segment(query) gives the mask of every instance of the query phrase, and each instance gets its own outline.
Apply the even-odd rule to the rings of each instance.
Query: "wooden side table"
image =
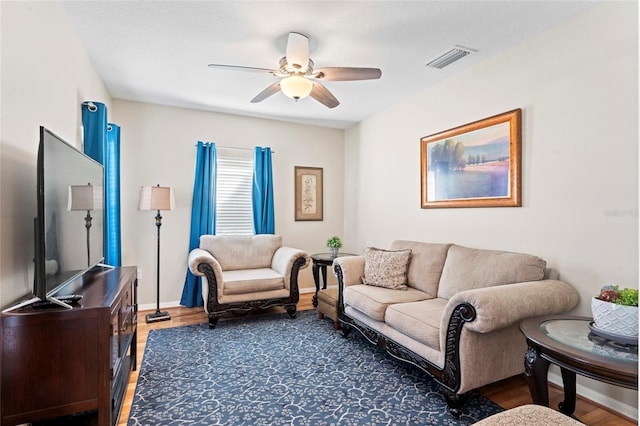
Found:
[[[333,260],[339,257],[352,256],[356,256],[355,254],[347,253],[340,253],[336,256],[334,256],[329,253],[318,253],[311,255],[312,261],[313,262],[312,269],[315,285],[315,293],[312,300],[314,308],[317,307],[318,301],[318,293],[320,289],[320,273],[322,274],[323,284],[322,290],[327,288],[327,266],[332,266]]]
[[[560,366],[565,394],[564,399],[559,405],[559,409],[563,414],[572,415],[575,410],[576,392],[576,373],[603,382],[638,390],[638,347],[616,344],[591,334],[589,326],[593,319],[586,317],[556,315],[529,318],[521,322],[520,329],[527,339],[528,349],[525,356],[525,373],[534,404],[545,406],[549,405],[547,375],[550,363]]]

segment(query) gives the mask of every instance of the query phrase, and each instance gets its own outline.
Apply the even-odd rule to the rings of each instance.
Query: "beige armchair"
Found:
[[[277,306],[283,306],[291,318],[295,317],[299,299],[298,272],[310,264],[310,257],[303,251],[288,247],[282,247],[282,236],[262,234],[247,236],[224,236],[204,235],[200,237],[200,246],[190,252],[188,261],[190,270],[194,275],[202,277],[202,288],[205,310],[208,314],[210,328],[215,328],[220,317],[229,312],[245,312]]]

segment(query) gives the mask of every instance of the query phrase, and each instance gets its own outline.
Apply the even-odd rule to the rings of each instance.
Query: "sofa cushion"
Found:
[[[214,256],[219,263],[223,271],[232,270],[266,268],[270,268],[274,252],[283,245],[281,236],[275,235],[262,234],[260,235],[225,235],[221,236],[211,235],[204,235],[200,237],[200,248],[207,250]]]
[[[540,280],[544,278],[546,262],[540,258],[532,255],[499,251],[475,249],[454,245],[449,248],[438,289],[438,298],[449,299],[459,292],[472,289],[523,282]]]
[[[443,312],[448,300],[443,299],[431,299],[416,302],[396,304],[391,305],[386,309],[385,320],[386,324],[398,331],[419,342],[438,350],[440,349],[439,336],[439,331]]]
[[[448,250],[451,244],[439,244],[400,240],[392,242],[391,250],[411,249],[412,253],[408,271],[408,286],[421,290],[425,292],[433,297],[437,297],[438,286]]]
[[[406,291],[399,291],[391,289],[360,284],[349,286],[344,289],[343,299],[345,305],[351,306],[373,319],[380,321],[385,321],[385,312],[388,306],[397,303],[402,303],[413,302],[430,298],[430,296],[425,293],[409,287]]]
[[[375,248],[367,247],[364,254],[365,255],[364,276],[362,280],[363,284],[380,287],[401,290],[406,290],[408,265],[411,259],[411,250],[402,250],[394,251]]]
[[[504,411],[486,418],[474,424],[476,426],[544,426],[548,425],[559,426],[584,426],[584,424],[560,412],[548,407],[531,404],[527,404]]]
[[[238,270],[227,271],[223,271],[224,289],[223,288],[224,295],[239,294],[243,294],[268,291],[273,290],[279,290],[284,288],[284,277],[273,270],[269,268],[262,268],[258,269]]]

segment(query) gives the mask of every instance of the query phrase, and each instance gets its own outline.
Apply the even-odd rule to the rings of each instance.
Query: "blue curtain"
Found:
[[[105,186],[104,191],[105,199],[105,203],[108,207],[105,213],[105,235],[106,239],[105,264],[116,266],[121,266],[121,243],[120,198],[120,126],[112,123],[108,123],[107,128],[107,134],[105,154]]]
[[[121,266],[121,239],[120,216],[120,128],[116,124],[107,124],[107,108],[103,103],[95,102],[82,102],[82,118],[84,133],[83,138],[84,142],[83,149],[86,154],[104,166],[104,191],[105,195],[104,206],[104,249],[105,263],[114,266]]]
[[[254,230],[255,234],[274,234],[275,230],[273,186],[272,171],[272,157],[270,148],[255,147],[254,154],[254,161],[253,184],[252,194],[253,216]]]
[[[95,102],[84,102],[82,105],[82,120],[84,132],[83,139],[84,142],[83,147],[84,153],[88,155],[99,163],[104,165],[104,152],[106,144],[107,134],[107,108],[103,103]]]
[[[216,188],[215,184],[216,174],[216,149],[214,143],[204,143],[199,141],[197,145],[195,175],[191,217],[191,225],[189,245],[189,251],[199,247],[199,239],[201,235],[215,235],[215,210]],[[187,307],[203,306],[201,278],[195,276],[187,269],[183,291],[180,304]]]

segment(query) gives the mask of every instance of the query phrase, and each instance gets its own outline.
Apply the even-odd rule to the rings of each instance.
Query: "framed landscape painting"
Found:
[[[315,167],[303,167],[295,166],[295,221],[323,221],[323,169]]]
[[[421,138],[421,208],[473,207],[521,207],[521,108],[511,111],[428,136]]]

